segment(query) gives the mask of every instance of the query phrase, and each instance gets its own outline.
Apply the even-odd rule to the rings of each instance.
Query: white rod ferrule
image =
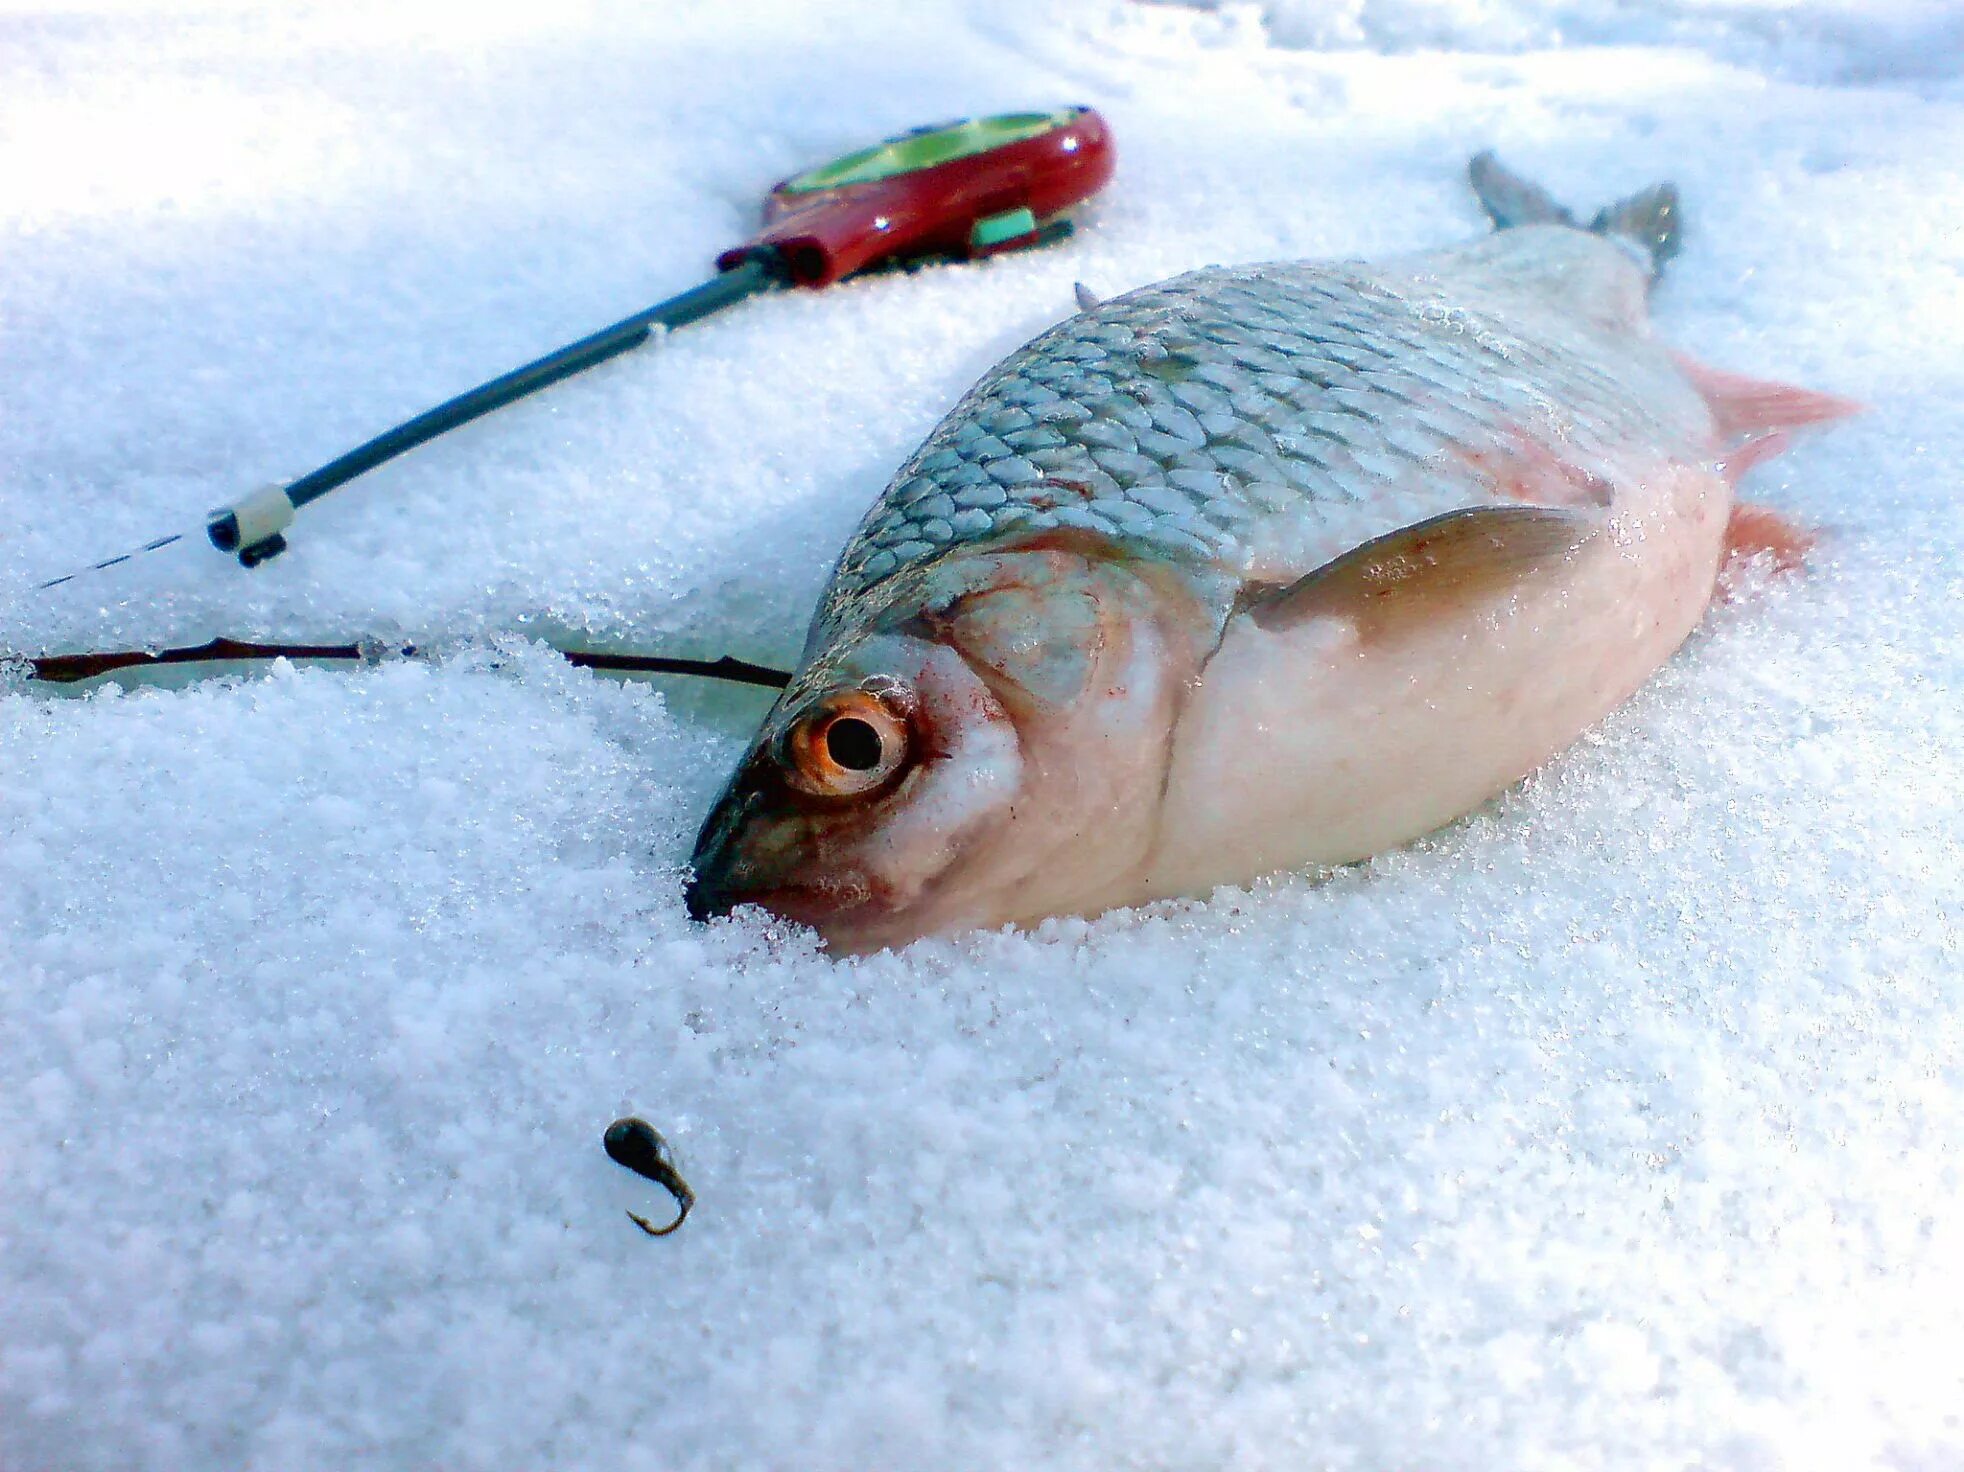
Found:
[[[295,520],[296,509],[282,484],[274,484],[257,491],[229,508],[237,523],[239,548],[250,548],[280,533]]]

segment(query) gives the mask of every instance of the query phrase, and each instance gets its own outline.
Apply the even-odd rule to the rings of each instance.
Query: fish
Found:
[[[1796,564],[1810,536],[1774,510],[1737,501],[1734,484],[1803,428],[1855,412],[1850,399],[1714,369],[1673,351],[1650,330],[1649,293],[1683,241],[1678,191],[1658,184],[1583,221],[1486,152],[1467,171],[1494,230],[1473,242],[1380,262],[1296,262],[1208,267],[1103,300],[1080,288],[1077,311],[1009,355],[977,382],[891,479],[838,558],[795,670],[700,829],[684,894],[690,916],[709,921],[748,904],[808,927],[841,955],[898,947],[929,934],[1038,924],[1242,885],[1268,873],[1358,862],[1459,819],[1558,754],[1637,690],[1698,626],[1726,568],[1749,556]]]

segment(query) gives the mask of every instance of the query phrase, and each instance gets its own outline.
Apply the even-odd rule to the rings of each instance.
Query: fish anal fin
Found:
[[[1455,511],[1404,527],[1360,545],[1287,586],[1250,588],[1243,603],[1255,625],[1270,631],[1286,630],[1316,618],[1343,619],[1354,625],[1359,641],[1370,642],[1400,628],[1447,617],[1492,600],[1537,571],[1562,562],[1605,523],[1598,514],[1542,507],[1482,506]]]
[[[1721,438],[1730,439],[1836,420],[1859,413],[1864,406],[1854,400],[1770,380],[1764,380],[1712,368],[1682,355],[1674,355],[1680,368],[1710,407]]]
[[[1724,533],[1718,586],[1723,596],[1749,563],[1761,558],[1769,559],[1775,572],[1790,573],[1801,569],[1816,540],[1812,532],[1770,507],[1739,501],[1732,506]]]

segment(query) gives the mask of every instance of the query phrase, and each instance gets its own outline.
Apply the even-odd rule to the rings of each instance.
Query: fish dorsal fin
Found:
[[[1280,631],[1319,616],[1346,618],[1366,641],[1408,621],[1442,618],[1491,599],[1538,570],[1561,562],[1605,524],[1601,515],[1584,511],[1518,506],[1480,506],[1446,513],[1399,529],[1358,546],[1287,586],[1252,589],[1243,597],[1250,617],[1261,628]]]

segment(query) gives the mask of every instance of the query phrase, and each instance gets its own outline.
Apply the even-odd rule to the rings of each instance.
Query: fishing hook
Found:
[[[636,1117],[624,1117],[610,1125],[603,1136],[603,1145],[609,1157],[618,1164],[660,1185],[674,1197],[679,1209],[674,1221],[663,1227],[656,1227],[645,1218],[631,1211],[626,1214],[643,1232],[652,1237],[666,1236],[680,1228],[694,1204],[696,1195],[676,1170],[669,1156],[667,1142],[650,1124]]]

